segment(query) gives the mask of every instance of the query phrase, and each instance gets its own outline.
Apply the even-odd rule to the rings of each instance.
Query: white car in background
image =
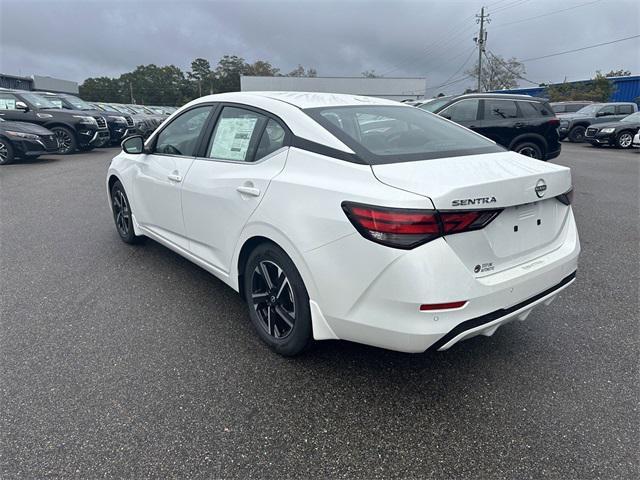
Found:
[[[259,337],[283,356],[300,353],[314,340],[343,339],[405,352],[422,352],[429,348],[445,350],[464,338],[492,334],[501,325],[514,319],[524,320],[537,304],[548,303],[574,280],[580,247],[571,204],[572,183],[569,168],[518,155],[459,125],[422,110],[381,99],[336,94],[269,92],[244,92],[205,96],[176,111],[144,144],[141,137],[128,138],[108,169],[107,188],[117,231],[124,242],[134,243],[148,236],[211,272],[243,296]]]
[[[632,145],[634,147],[640,147],[640,129],[635,135],[633,138]]]

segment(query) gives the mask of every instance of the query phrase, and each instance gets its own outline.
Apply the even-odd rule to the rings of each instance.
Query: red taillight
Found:
[[[467,302],[465,301],[459,301],[455,302],[452,302],[436,304],[422,304],[420,307],[420,311],[442,310],[447,309],[455,309],[463,307]]]
[[[481,228],[485,226],[496,217],[501,210],[460,211],[441,212],[434,210],[400,209],[365,205],[348,202],[343,202],[342,206],[347,216],[355,227],[364,237],[377,243],[397,248],[410,249],[444,235],[464,232]]]
[[[548,121],[549,125],[553,127],[558,127],[560,124],[560,120],[557,118],[553,118]]]

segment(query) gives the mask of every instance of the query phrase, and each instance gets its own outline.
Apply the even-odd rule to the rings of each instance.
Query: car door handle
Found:
[[[175,173],[174,173],[167,175],[167,178],[171,181],[178,183],[182,181],[182,177],[179,175]]]
[[[252,196],[256,196],[256,197],[260,195],[260,189],[254,187],[246,186],[238,186],[236,189],[239,193]]]

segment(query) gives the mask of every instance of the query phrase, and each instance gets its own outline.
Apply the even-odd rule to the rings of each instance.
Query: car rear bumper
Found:
[[[358,264],[359,250],[368,250],[367,241],[357,235],[347,237],[307,254],[306,260],[314,274],[314,282],[318,298],[313,298],[314,338],[338,338],[405,352],[422,352],[430,348],[445,350],[461,340],[477,335],[492,335],[499,326],[515,319],[524,320],[535,306],[552,301],[558,293],[572,282],[575,275],[580,247],[573,214],[569,211],[569,217],[561,233],[561,241],[556,249],[514,267],[479,277],[463,263],[444,239],[438,239],[413,250],[402,252],[373,244],[378,254],[388,256],[378,265],[370,251],[364,253],[362,264]],[[466,301],[465,305],[457,309],[420,311],[420,305],[451,302]],[[320,334],[316,334],[316,325],[323,326]],[[327,258],[335,259],[328,266]]]

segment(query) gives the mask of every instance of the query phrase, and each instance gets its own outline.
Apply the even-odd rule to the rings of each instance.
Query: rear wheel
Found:
[[[260,245],[249,255],[243,277],[245,298],[249,307],[250,318],[260,338],[276,352],[285,356],[294,356],[306,350],[312,343],[311,317],[308,294],[300,274],[291,260],[283,250],[271,243],[265,243]]]
[[[616,145],[620,148],[626,149],[631,147],[633,142],[633,135],[629,132],[621,132],[617,137],[616,141]]]
[[[14,152],[10,142],[4,139],[0,138],[0,165],[5,165],[11,163],[14,159]]]
[[[576,126],[571,129],[571,130],[568,135],[568,137],[571,142],[578,143],[583,141],[586,130],[587,129],[583,126]]]
[[[116,181],[111,188],[111,199],[113,215],[116,228],[121,239],[126,243],[133,244],[139,243],[145,238],[135,234],[133,226],[132,214],[126,193],[120,181]]]
[[[65,127],[52,127],[50,130],[55,133],[58,140],[59,148],[59,153],[64,154],[71,154],[77,151],[77,141],[73,132],[69,129]]]
[[[515,146],[513,150],[523,155],[533,158],[538,159],[542,159],[543,157],[542,151],[540,147],[536,144],[532,142],[524,142]]]

